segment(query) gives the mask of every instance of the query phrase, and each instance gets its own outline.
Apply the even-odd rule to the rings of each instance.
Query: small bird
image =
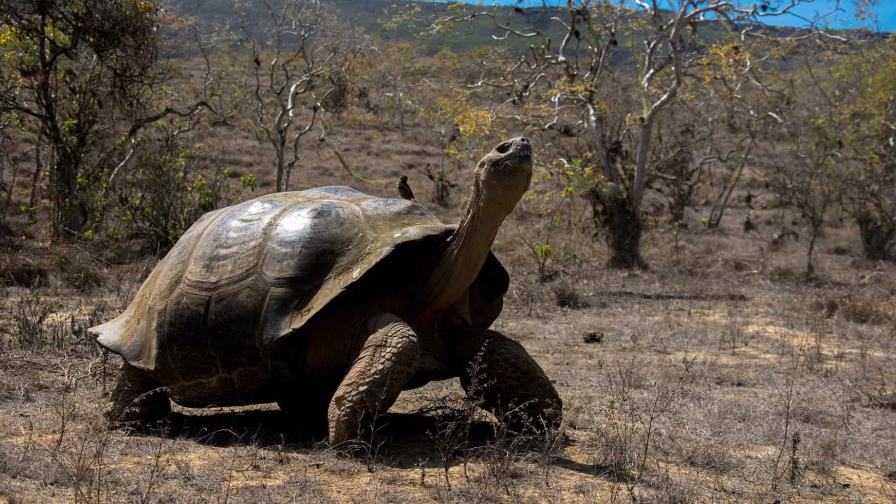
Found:
[[[415,198],[413,192],[409,186],[407,176],[401,175],[397,184],[397,189],[400,196],[404,199],[408,200],[415,201]]]

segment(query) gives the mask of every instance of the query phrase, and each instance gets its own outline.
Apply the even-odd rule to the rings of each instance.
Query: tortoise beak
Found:
[[[528,138],[524,137],[517,137],[501,143],[492,151],[491,155],[493,159],[506,161],[511,165],[526,168],[531,168],[532,162],[532,145]]]
[[[531,157],[532,153],[532,147],[530,142],[528,138],[524,137],[519,137],[512,140],[514,143],[514,147],[517,151],[521,157]]]

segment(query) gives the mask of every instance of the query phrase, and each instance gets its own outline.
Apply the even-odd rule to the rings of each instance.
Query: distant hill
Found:
[[[510,25],[522,32],[537,32],[542,36],[527,38],[510,35],[502,40],[495,39],[504,35],[489,16],[454,24],[453,29],[440,33],[423,33],[432,21],[440,17],[474,11],[478,6],[451,4],[440,2],[417,2],[401,0],[322,0],[323,4],[331,7],[340,18],[385,41],[413,43],[423,47],[430,55],[446,47],[457,53],[484,46],[503,46],[518,54],[528,51],[531,44],[541,42],[546,35],[556,44],[561,40],[565,33],[563,26],[550,18],[557,17],[565,19],[566,12],[564,8],[543,7],[531,8],[495,7],[494,11],[499,22]],[[263,3],[257,0],[240,2],[240,11],[234,7],[234,0],[168,0],[168,4],[179,13],[198,17],[202,24],[237,28],[244,25],[254,36],[263,37],[263,20],[268,16]],[[702,33],[707,40],[720,39],[730,35],[732,27],[720,22],[713,22],[704,26]],[[836,32],[854,40],[884,40],[889,34],[855,30]],[[798,33],[799,29],[783,27],[764,27],[767,32],[780,36]],[[627,59],[623,49],[618,56]],[[273,5],[278,0],[270,0]]]
[[[512,36],[503,41],[497,41],[491,36],[500,34],[490,18],[479,18],[472,21],[456,24],[453,30],[441,33],[428,33],[424,38],[420,35],[431,21],[439,17],[459,13],[457,8],[441,2],[415,2],[388,0],[323,0],[323,4],[332,7],[340,18],[385,41],[398,42],[411,42],[423,45],[430,54],[444,48],[460,52],[486,45],[504,44],[515,52],[525,51],[534,40]],[[168,0],[168,4],[177,12],[199,18],[202,24],[209,25],[240,27],[245,25],[251,33],[253,24],[259,26],[267,16],[266,9],[260,1],[240,2],[240,11],[234,8],[234,0]],[[514,26],[526,31],[536,30],[555,38],[562,37],[561,25],[549,19],[553,16],[562,15],[564,10],[551,8],[525,9],[519,12],[507,7],[498,7],[501,22],[511,22]],[[404,14],[415,12],[411,20],[395,23]],[[254,36],[263,35],[260,29]],[[270,0],[275,5],[277,0]],[[467,11],[473,7],[466,6]]]

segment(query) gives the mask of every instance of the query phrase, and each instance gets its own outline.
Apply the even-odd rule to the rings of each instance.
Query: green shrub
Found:
[[[83,235],[86,239],[123,240],[139,240],[150,250],[162,253],[170,249],[183,233],[204,213],[231,204],[243,189],[253,190],[257,184],[253,174],[240,176],[237,183],[226,168],[204,166],[196,155],[202,146],[189,145],[166,129],[143,137],[135,148],[132,164],[125,173],[119,174],[112,186],[103,181],[85,181],[85,184],[94,184],[90,191],[96,219]]]

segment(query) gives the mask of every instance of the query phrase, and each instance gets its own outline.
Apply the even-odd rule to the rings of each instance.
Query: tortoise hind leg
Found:
[[[538,431],[557,427],[562,417],[562,400],[541,368],[519,343],[495,331],[472,328],[460,329],[452,340],[456,344],[453,348],[452,360],[460,377],[461,384],[468,396],[509,426],[511,430],[521,432],[531,429]]]
[[[104,411],[104,415],[111,428],[135,425],[144,425],[163,420],[168,417],[171,411],[168,390],[164,388],[146,372],[124,363],[119,372],[116,385],[111,394]]]

